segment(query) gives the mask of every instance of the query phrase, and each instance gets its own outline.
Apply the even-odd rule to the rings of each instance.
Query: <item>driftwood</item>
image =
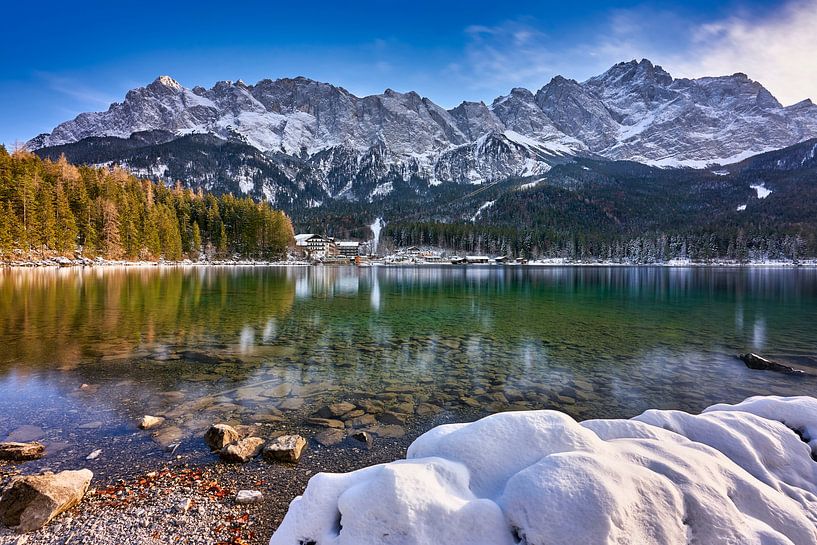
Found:
[[[795,369],[789,366],[772,361],[753,353],[748,353],[737,356],[751,369],[760,370],[766,370],[778,372],[786,374],[804,374],[804,371]]]

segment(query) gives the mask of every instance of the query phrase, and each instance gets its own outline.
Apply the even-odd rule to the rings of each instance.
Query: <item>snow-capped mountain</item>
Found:
[[[383,94],[358,97],[339,87],[303,78],[263,80],[253,85],[223,80],[211,88],[186,88],[164,75],[147,86],[128,92],[123,102],[113,104],[106,112],[84,113],[27,143],[34,150],[86,143],[91,147],[100,144],[89,139],[107,137],[126,139],[146,131],[163,131],[173,139],[201,133],[254,148],[278,165],[279,174],[287,176],[293,191],[304,184],[313,186],[315,198],[370,198],[387,191],[393,181],[423,180],[431,185],[448,181],[478,183],[516,176],[536,176],[574,155],[595,156],[665,166],[701,166],[738,161],[751,155],[784,147],[817,136],[817,107],[808,100],[785,108],[761,85],[743,74],[695,79],[677,79],[647,60],[619,63],[604,73],[581,83],[558,76],[535,93],[518,87],[489,105],[467,101],[448,111],[414,92],[386,90]],[[270,197],[280,189],[265,187],[248,171],[249,180],[240,186]],[[101,154],[99,162],[123,162],[115,153]],[[158,153],[154,172],[168,163]],[[184,172],[170,172],[166,176],[183,177]]]

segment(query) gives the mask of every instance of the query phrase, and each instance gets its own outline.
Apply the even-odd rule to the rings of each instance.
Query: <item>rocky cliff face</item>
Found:
[[[265,155],[288,180],[288,192],[306,184],[321,198],[367,198],[374,191],[386,192],[389,179],[423,180],[427,183],[458,182],[480,183],[509,177],[539,175],[571,155],[587,155],[667,166],[704,166],[715,163],[730,163],[761,152],[781,148],[817,136],[817,107],[809,100],[784,108],[763,86],[742,74],[696,79],[677,79],[647,60],[619,63],[604,73],[581,83],[558,76],[535,93],[518,87],[489,105],[467,101],[448,111],[414,92],[400,93],[389,89],[378,95],[358,97],[339,87],[303,78],[263,80],[254,85],[224,81],[210,88],[187,89],[165,75],[145,87],[129,91],[123,102],[114,104],[105,112],[85,113],[28,142],[29,149],[59,148],[69,153],[87,153],[89,146],[99,152],[98,136],[132,140],[134,134],[169,134],[171,139],[202,133],[232,143],[246,145]],[[280,187],[266,187],[262,180],[241,185],[264,196],[280,193]],[[188,179],[195,169],[176,164],[167,175]],[[142,150],[156,158],[155,171],[173,159],[154,150]],[[96,153],[101,162],[124,162],[108,145],[108,153]],[[228,175],[222,170],[210,173],[210,180]]]

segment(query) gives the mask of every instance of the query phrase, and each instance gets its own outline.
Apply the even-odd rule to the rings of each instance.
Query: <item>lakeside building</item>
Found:
[[[338,255],[338,247],[333,237],[327,237],[315,234],[308,233],[306,234],[300,234],[295,236],[295,244],[297,249],[305,254],[308,259],[324,259],[330,257],[334,257]]]
[[[359,255],[360,255],[360,243],[355,241],[341,241],[337,243],[337,247],[339,255],[351,259],[353,259]]]

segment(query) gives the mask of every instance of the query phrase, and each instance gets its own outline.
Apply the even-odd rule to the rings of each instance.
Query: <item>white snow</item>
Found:
[[[541,178],[531,182],[525,183],[520,185],[519,188],[521,190],[525,190],[530,189],[535,187],[541,182],[545,180],[545,178]]]
[[[736,210],[738,211],[742,211],[746,210],[747,206],[746,204],[742,204],[742,205],[737,206]]]
[[[380,236],[382,229],[386,224],[380,216],[374,220],[374,222],[369,226],[373,234],[373,239],[371,251],[372,254],[376,254]]]
[[[758,199],[764,199],[770,195],[773,192],[765,187],[765,182],[760,184],[753,184],[749,186],[756,191]]]
[[[488,208],[489,208],[494,205],[495,201],[487,201],[481,205],[471,219],[472,222],[476,222],[477,218],[481,215],[482,212]]]
[[[811,457],[817,449],[817,398],[755,397],[736,405],[714,405],[698,416],[678,411],[651,410],[631,420],[591,420],[580,423],[557,411],[505,412],[472,423],[441,425],[418,438],[408,449],[407,459],[345,474],[318,474],[311,479],[303,496],[294,499],[284,520],[270,541],[271,545],[319,544],[324,545],[548,545],[699,544],[714,545],[817,545],[817,462]]]

